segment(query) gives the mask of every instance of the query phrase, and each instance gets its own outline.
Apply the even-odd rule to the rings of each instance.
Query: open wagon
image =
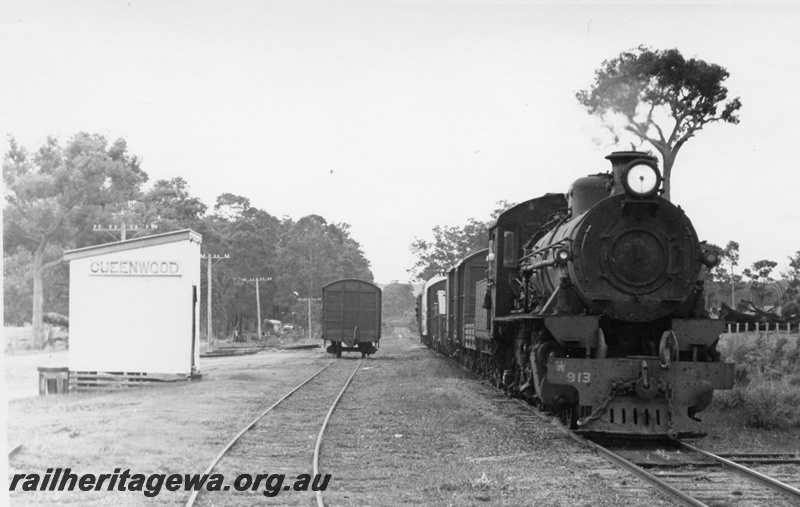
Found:
[[[346,279],[333,282],[323,287],[323,311],[322,334],[323,340],[332,342],[326,350],[340,358],[343,351],[360,352],[363,357],[377,352],[381,335],[381,311],[382,293],[380,288],[372,283],[356,279]]]

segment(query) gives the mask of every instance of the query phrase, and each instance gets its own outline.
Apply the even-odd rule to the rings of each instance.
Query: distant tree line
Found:
[[[776,261],[764,259],[754,262],[750,267],[742,269],[738,274],[739,257],[739,242],[729,241],[724,249],[714,244],[708,245],[720,253],[722,261],[716,268],[710,270],[706,275],[706,285],[707,307],[712,308],[720,308],[723,303],[736,310],[745,311],[749,308],[747,301],[762,309],[780,311],[782,316],[800,315],[800,250],[788,259],[788,268],[776,275],[772,272],[779,266]]]
[[[260,285],[261,315],[297,323],[307,322],[308,305],[297,299],[320,296],[323,285],[340,278],[358,278],[373,282],[369,263],[346,223],[329,223],[324,217],[312,214],[295,221],[289,217],[277,218],[251,204],[249,198],[222,192],[211,209],[189,191],[189,183],[180,177],[156,181],[147,187],[148,177],[138,157],[129,154],[123,138],[110,144],[102,135],[78,133],[61,146],[53,137],[32,154],[10,137],[9,149],[2,160],[6,202],[4,208],[4,317],[6,326],[31,323],[34,342],[41,346],[43,313],[68,314],[69,266],[61,261],[63,251],[117,241],[121,237],[95,231],[94,224],[127,226],[129,240],[138,228],[147,235],[189,228],[203,235],[202,253],[231,256],[213,265],[213,335],[227,335],[243,322],[254,324],[256,314],[255,289],[241,278],[272,278]],[[201,305],[201,327],[206,325],[206,302]],[[207,276],[201,276],[203,300],[207,292]],[[321,305],[312,306],[312,321],[316,321]]]
[[[416,323],[416,302],[413,285],[404,283],[395,280],[382,289],[383,293],[382,300],[382,316],[385,324],[400,327],[405,327],[411,329],[415,329]]]
[[[429,240],[416,238],[410,247],[411,252],[417,259],[413,267],[408,270],[413,280],[425,281],[435,276],[443,275],[463,258],[488,246],[488,227],[502,213],[516,204],[502,200],[496,203],[496,209],[491,212],[489,221],[480,221],[471,217],[465,226],[435,226],[432,231],[433,239]]]

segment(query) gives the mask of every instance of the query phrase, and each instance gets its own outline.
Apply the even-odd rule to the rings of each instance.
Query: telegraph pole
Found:
[[[262,327],[260,307],[260,300],[259,281],[270,281],[273,279],[270,277],[263,277],[261,278],[240,278],[240,280],[250,283],[255,283],[256,292],[257,310],[257,326],[259,340],[262,336]]]
[[[205,254],[207,255],[201,255],[201,259],[206,260],[207,262],[207,351],[211,351],[212,321],[212,267],[214,263],[231,257],[227,254],[221,255]]]
[[[314,298],[309,297],[305,298],[298,298],[299,301],[308,301],[308,338],[311,339],[311,327],[312,323],[311,310],[311,305],[312,301],[320,301],[322,298]]]
[[[121,226],[115,225],[109,225],[105,226],[99,225],[93,225],[93,232],[105,232],[111,235],[116,240],[116,233],[120,233],[120,241],[125,241],[127,238],[127,233],[132,232],[134,233],[131,239],[135,238],[141,232],[151,230],[155,230],[156,226],[153,224],[142,227],[128,226],[123,220]]]

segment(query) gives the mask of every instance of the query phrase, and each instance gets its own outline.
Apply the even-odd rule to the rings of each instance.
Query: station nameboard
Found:
[[[169,276],[182,276],[181,269],[181,263],[176,261],[120,260],[118,261],[92,261],[89,265],[90,276],[156,276],[160,277]]]

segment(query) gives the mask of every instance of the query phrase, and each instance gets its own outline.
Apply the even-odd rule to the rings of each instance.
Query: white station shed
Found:
[[[69,364],[71,389],[116,382],[187,379],[196,374],[199,360],[199,313],[197,301],[200,287],[201,259],[201,235],[191,230],[183,230],[68,251],[63,256],[70,264],[70,337]]]

